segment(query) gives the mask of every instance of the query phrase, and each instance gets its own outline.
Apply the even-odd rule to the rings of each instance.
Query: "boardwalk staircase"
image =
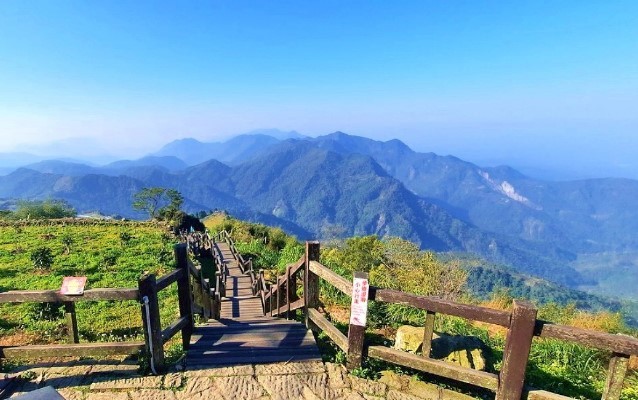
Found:
[[[313,360],[320,360],[321,357],[312,334],[302,323],[265,314],[264,297],[256,287],[263,282],[263,275],[256,275],[252,269],[252,260],[245,260],[237,251],[229,236],[222,234],[216,240],[212,239],[193,247],[201,251],[209,251],[215,261],[216,275],[214,288],[210,288],[207,294],[212,295],[209,302],[200,308],[206,322],[194,328],[186,360],[189,366],[215,366]],[[199,299],[206,303],[206,296]],[[205,288],[207,281],[202,279]]]

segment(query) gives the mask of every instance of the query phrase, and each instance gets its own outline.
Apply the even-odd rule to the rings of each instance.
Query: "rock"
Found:
[[[396,333],[395,340],[394,348],[400,350],[407,351],[413,353],[415,353],[421,350],[423,341],[424,329],[423,327],[417,327],[408,325],[404,325],[399,327]],[[437,338],[439,336],[433,333],[433,338]]]
[[[486,370],[487,366],[487,359],[486,355],[487,347],[479,338],[471,336],[462,336],[442,335],[432,341],[432,350],[431,357],[444,360],[455,363],[463,367],[479,370]]]
[[[409,377],[401,375],[389,370],[385,370],[380,373],[381,376],[378,381],[385,384],[389,388],[400,390],[404,389],[408,386],[409,382]]]

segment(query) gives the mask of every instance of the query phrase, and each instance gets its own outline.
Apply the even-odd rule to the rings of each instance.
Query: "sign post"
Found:
[[[350,320],[348,335],[348,348],[346,364],[347,369],[350,370],[361,366],[363,353],[365,330],[367,321],[368,299],[369,286],[368,279],[368,274],[363,272],[355,272],[353,280]]]

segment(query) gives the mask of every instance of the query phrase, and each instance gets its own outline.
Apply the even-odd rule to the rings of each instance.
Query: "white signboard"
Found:
[[[351,308],[350,323],[351,325],[366,326],[368,303],[368,279],[355,277],[353,280],[353,287]]]

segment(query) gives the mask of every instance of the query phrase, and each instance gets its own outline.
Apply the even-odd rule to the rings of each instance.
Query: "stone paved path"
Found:
[[[466,396],[442,390],[433,385],[396,376],[388,376],[380,381],[372,381],[349,375],[342,366],[318,361],[235,366],[216,368],[188,368],[184,371],[168,373],[164,376],[141,376],[137,374],[137,365],[129,363],[94,362],[31,366],[20,371],[22,377],[16,384],[16,390],[12,397],[46,386],[53,386],[65,399],[82,400],[180,400],[184,399],[207,400],[263,399],[292,400],[310,399],[315,400],[336,400],[340,399],[371,400],[469,399]]]

